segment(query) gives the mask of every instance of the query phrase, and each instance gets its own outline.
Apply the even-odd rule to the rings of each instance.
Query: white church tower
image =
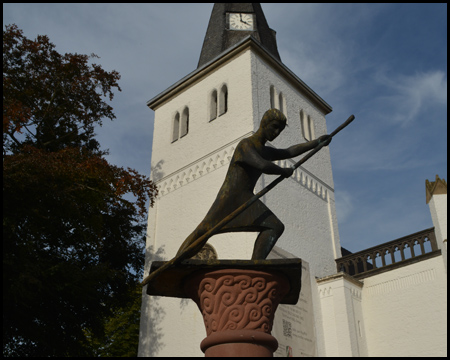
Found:
[[[223,181],[234,149],[240,140],[256,132],[265,111],[271,108],[278,108],[287,116],[288,126],[271,145],[280,148],[314,139],[328,132],[325,117],[333,109],[298,77],[282,63],[277,48],[275,32],[269,28],[260,4],[216,3],[212,11],[197,69],[146,103],[155,113],[151,179],[158,185],[159,193],[155,206],[149,210],[145,277],[153,260],[168,260],[174,257],[180,245],[201,221],[212,204]],[[291,178],[285,180],[261,199],[284,224],[286,229],[273,251],[302,258],[309,266],[311,278],[327,276],[336,272],[335,259],[341,257],[334,196],[334,189],[329,150],[327,146],[297,170]],[[204,356],[198,346],[206,335],[202,318],[193,300],[147,296],[144,289],[141,322],[139,356]],[[250,259],[257,233],[219,234],[211,238],[200,256],[216,256],[220,259]],[[262,175],[255,192],[273,181],[274,176]],[[279,164],[284,167],[293,165],[299,158]]]

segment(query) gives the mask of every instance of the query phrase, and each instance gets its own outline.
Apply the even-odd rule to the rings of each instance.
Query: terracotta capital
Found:
[[[254,354],[257,348],[269,350],[271,357],[278,345],[276,339],[271,336],[272,325],[276,309],[282,299],[291,290],[287,277],[276,272],[270,272],[241,269],[224,269],[220,270],[199,273],[191,277],[186,283],[186,291],[197,304],[202,313],[207,334],[207,338],[202,342],[202,349],[208,357],[207,349],[211,346],[215,346],[215,352],[219,351],[223,354],[224,349],[223,344],[235,343],[235,347],[250,346]]]

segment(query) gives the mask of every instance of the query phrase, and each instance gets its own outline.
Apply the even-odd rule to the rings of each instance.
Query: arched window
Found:
[[[174,117],[173,122],[172,140],[172,142],[177,141],[179,137],[180,118],[180,116],[178,112],[177,112]]]
[[[219,116],[220,116],[227,112],[228,104],[227,105],[228,99],[228,95],[227,86],[225,85],[223,85],[220,91],[219,104]]]
[[[302,134],[305,140],[309,141],[310,139],[308,128],[306,115],[303,109],[300,112],[300,116],[301,128]]]
[[[215,90],[211,93],[210,102],[210,121],[214,120],[217,116],[217,90]]]
[[[189,111],[188,107],[184,107],[186,108],[183,111],[181,121],[181,132],[180,137],[186,136],[189,130]]]
[[[310,140],[316,139],[315,138],[314,126],[313,121],[309,115],[308,116],[308,129]]]
[[[276,91],[274,86],[272,84],[270,87],[270,106],[273,110],[273,108],[277,108],[276,99]]]
[[[280,92],[279,97],[279,109],[283,114],[287,116],[286,109],[286,103],[285,98],[282,92]]]
[[[300,112],[300,116],[301,128],[303,136],[305,140],[310,141],[314,139],[315,139],[315,135],[313,119],[312,121],[311,116],[306,114],[303,109]]]

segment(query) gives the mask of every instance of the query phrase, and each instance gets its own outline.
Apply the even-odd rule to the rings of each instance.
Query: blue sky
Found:
[[[330,133],[352,113],[357,119],[330,144],[341,245],[354,252],[433,226],[425,196],[425,179],[434,180],[436,173],[447,181],[447,4],[264,4],[262,8],[270,27],[277,31],[278,47],[282,62],[333,107],[333,112],[326,116]],[[110,149],[109,162],[134,168],[143,174],[149,174],[154,113],[146,107],[146,102],[195,69],[197,65],[213,4],[3,4],[3,24],[17,24],[28,38],[34,39],[38,34],[48,35],[58,51],[87,54],[95,53],[101,57],[97,62],[109,71],[116,70],[121,74],[120,86],[123,92],[117,93],[112,103],[117,119],[96,130],[102,147]]]

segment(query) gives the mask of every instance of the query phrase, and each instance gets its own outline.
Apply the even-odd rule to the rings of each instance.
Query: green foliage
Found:
[[[94,137],[94,124],[100,124],[103,118],[115,118],[112,108],[101,98],[108,95],[111,100],[113,88],[120,89],[117,83],[120,77],[116,71],[106,72],[98,65],[89,65],[87,56],[75,54],[59,55],[46,36],[38,36],[35,41],[27,40],[16,26],[6,26],[3,36],[3,353],[8,356],[86,356],[99,355],[118,356],[136,354],[136,329],[130,325],[138,321],[137,303],[140,299],[135,290],[142,273],[144,258],[146,202],[152,205],[157,189],[152,182],[132,169],[125,169],[109,164]],[[133,194],[135,201],[125,200],[126,194]],[[122,323],[126,317],[129,326],[126,330]],[[102,341],[103,351],[95,344]]]
[[[139,325],[141,304],[142,286],[138,283],[130,297],[134,299],[124,307],[118,308],[113,311],[113,315],[106,320],[104,326],[104,336],[101,338],[95,337],[92,331],[86,330],[86,336],[90,348],[94,350],[94,355],[98,357],[114,357],[118,356],[125,357],[135,357],[137,354],[139,335]]]

